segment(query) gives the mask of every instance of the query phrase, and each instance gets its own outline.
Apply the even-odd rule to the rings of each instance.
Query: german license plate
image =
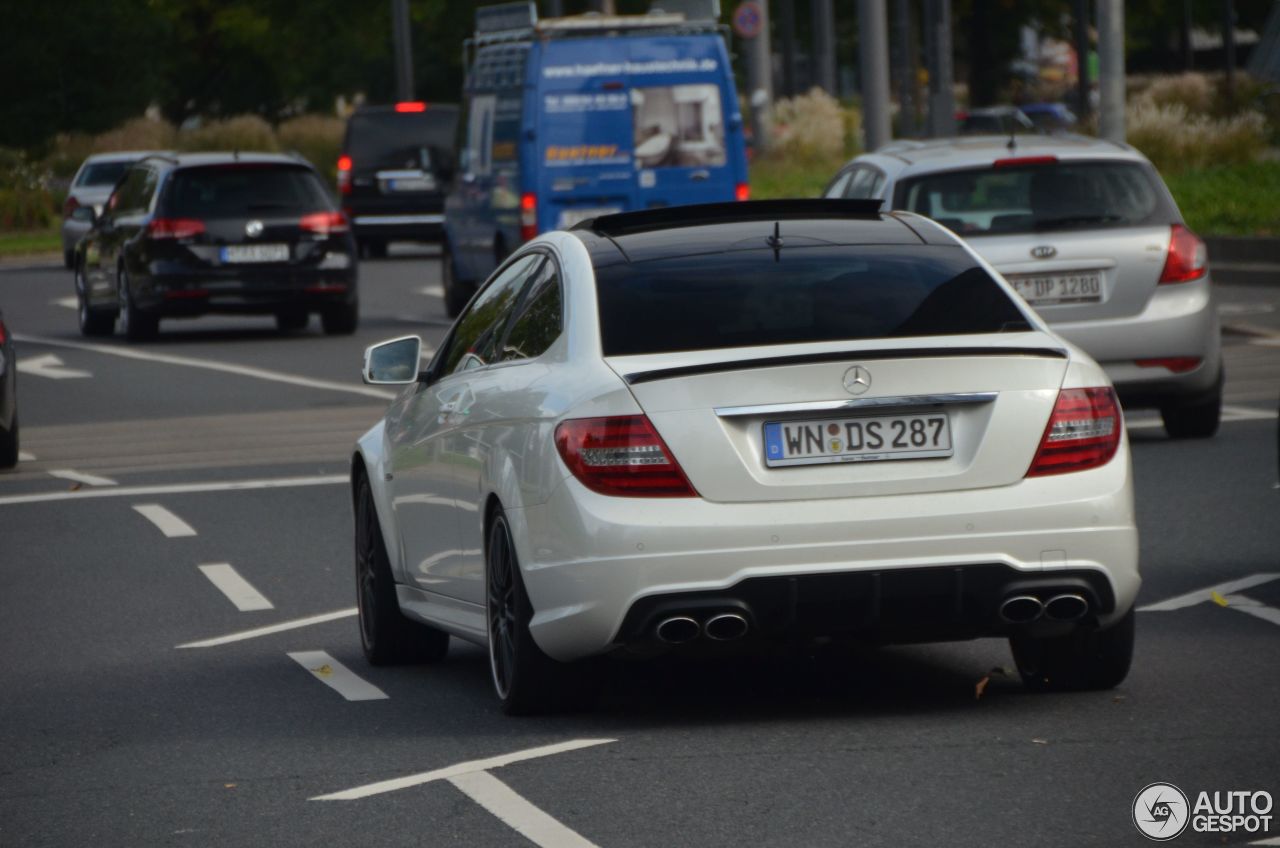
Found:
[[[782,466],[949,457],[953,452],[948,415],[938,412],[835,419],[771,422],[764,424],[764,448],[766,465],[772,467]]]
[[[1101,302],[1102,296],[1102,273],[1098,270],[1030,275],[1008,275],[1007,279],[1030,305],[1048,305]]]
[[[602,207],[598,208],[579,208],[565,209],[560,212],[557,229],[567,229],[584,220],[617,213],[622,210],[618,207]]]
[[[388,192],[418,192],[429,191],[435,188],[434,181],[429,180],[425,177],[409,177],[407,178],[399,178],[388,180],[385,184]]]
[[[289,246],[285,244],[256,244],[252,245],[225,246],[220,249],[220,261],[225,264],[285,262],[289,260],[290,256]]]

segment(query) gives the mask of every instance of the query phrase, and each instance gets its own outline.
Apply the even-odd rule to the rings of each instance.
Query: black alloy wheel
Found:
[[[362,649],[367,660],[374,665],[384,665],[437,662],[447,655],[449,637],[447,633],[405,618],[398,606],[393,578],[368,478],[362,474],[358,485],[355,507],[355,572],[357,588],[358,612]]]

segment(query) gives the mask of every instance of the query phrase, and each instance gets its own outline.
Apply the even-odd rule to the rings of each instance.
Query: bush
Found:
[[[260,151],[273,152],[279,149],[271,124],[256,115],[241,115],[229,119],[211,122],[197,128],[178,131],[175,147],[188,151]]]
[[[1229,118],[1214,119],[1202,114],[1193,115],[1180,103],[1159,105],[1142,96],[1128,107],[1126,114],[1127,141],[1147,156],[1162,172],[1169,173],[1218,165],[1242,164],[1256,161],[1266,149],[1267,142],[1265,121],[1260,113],[1249,111]]]
[[[336,161],[341,151],[345,122],[336,117],[316,115],[303,115],[280,124],[276,134],[280,148],[287,151],[294,151],[302,155],[320,172],[332,180],[336,178]]]
[[[142,117],[130,120],[116,128],[95,137],[92,144],[92,152],[98,153],[139,150],[168,150],[174,147],[176,139],[176,131],[173,126],[164,120]]]
[[[52,223],[54,215],[54,198],[46,188],[0,188],[0,230],[26,230],[46,228]]]
[[[849,118],[838,102],[824,91],[816,87],[806,94],[776,101],[773,112],[773,127],[770,151],[770,157],[781,157],[791,162],[827,161],[845,156],[849,147],[847,138]],[[852,122],[857,125],[856,117]]]
[[[1188,113],[1194,115],[1205,115],[1211,111],[1215,98],[1214,87],[1206,75],[1200,73],[1190,72],[1178,75],[1156,78],[1135,100],[1162,107],[1169,106],[1181,106]]]
[[[1201,235],[1280,236],[1280,161],[1265,161],[1241,165],[1221,166],[1175,174],[1167,178],[1168,185],[1189,227]]]

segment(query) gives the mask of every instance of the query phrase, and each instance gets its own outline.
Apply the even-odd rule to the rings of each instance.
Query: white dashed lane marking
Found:
[[[190,537],[198,535],[193,527],[163,506],[158,504],[134,504],[133,509],[150,521],[168,538]]]
[[[308,671],[318,680],[336,691],[349,701],[361,701],[387,699],[388,697],[383,691],[361,678],[324,651],[289,652],[288,656]]]
[[[70,469],[54,469],[46,472],[51,476],[73,482],[96,487],[116,486],[117,482],[110,478],[77,471]],[[61,494],[71,494],[69,493],[57,493]]]
[[[345,618],[357,616],[357,608],[345,609],[238,632],[203,640],[186,643],[174,646],[179,649],[209,648],[302,628]]]
[[[258,611],[274,609],[273,604],[259,592],[228,563],[199,565],[200,571],[242,612]]]
[[[349,474],[313,476],[186,484],[122,487],[115,489],[102,489],[37,493],[0,497],[0,505],[33,503],[103,497],[142,496],[287,488],[319,485],[350,484]]]
[[[595,843],[590,842],[518,794],[506,784],[485,770],[449,777],[449,782],[492,814],[533,843],[544,848],[598,848]]]

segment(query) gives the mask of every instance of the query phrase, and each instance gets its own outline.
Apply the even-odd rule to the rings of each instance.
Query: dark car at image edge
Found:
[[[149,156],[131,166],[76,249],[74,268],[80,330],[85,336],[110,335],[118,319],[120,332],[133,341],[155,336],[161,318],[192,318],[210,314],[273,315],[281,332],[304,329],[312,313],[319,313],[326,334],[351,334],[358,324],[357,266],[350,226],[314,168],[304,160],[285,155],[236,152]]]

